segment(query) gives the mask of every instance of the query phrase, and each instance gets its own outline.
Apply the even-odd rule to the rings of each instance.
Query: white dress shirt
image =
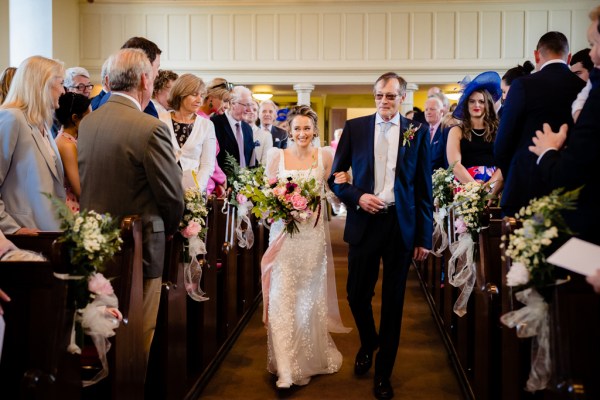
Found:
[[[399,113],[397,113],[390,121],[392,124],[388,130],[386,136],[388,143],[387,159],[385,161],[385,166],[386,170],[383,188],[379,193],[373,193],[387,204],[391,204],[395,202],[394,189],[394,185],[396,165],[399,146],[400,126],[400,122]],[[380,123],[385,122],[381,116],[377,113],[375,124],[375,135],[374,148],[376,148],[379,139],[379,135],[381,127]]]

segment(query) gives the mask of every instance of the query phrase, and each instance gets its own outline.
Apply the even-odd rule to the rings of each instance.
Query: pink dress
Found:
[[[80,211],[80,206],[76,196],[73,191],[72,187],[65,174],[64,184],[65,182],[66,198],[66,203],[69,208],[75,213]],[[61,130],[57,136],[57,140],[61,137],[67,141],[73,143],[77,146],[77,139],[65,132]]]
[[[226,176],[218,164],[218,163],[215,159],[215,168],[213,173],[209,179],[207,185],[206,191],[208,196],[212,193],[217,185],[223,185],[226,181]],[[201,111],[198,111],[196,114],[204,118],[209,119],[208,115]],[[220,148],[217,140],[216,147],[216,152],[215,157],[219,154]]]

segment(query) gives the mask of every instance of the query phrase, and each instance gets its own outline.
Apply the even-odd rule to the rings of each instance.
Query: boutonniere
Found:
[[[420,129],[420,124],[418,127],[414,127],[412,123],[408,125],[408,128],[403,132],[403,136],[402,147],[406,146],[410,147],[410,144],[414,137],[417,130]]]
[[[257,139],[254,143],[254,147],[260,147],[260,141],[258,140]]]

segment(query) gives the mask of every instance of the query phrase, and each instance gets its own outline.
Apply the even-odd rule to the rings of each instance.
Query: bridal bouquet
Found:
[[[105,262],[111,258],[120,248],[122,241],[117,223],[109,214],[99,214],[93,211],[81,211],[74,214],[62,200],[47,195],[56,207],[58,218],[61,222],[62,235],[58,240],[66,245],[73,270],[72,274],[56,276],[60,279],[69,279],[76,310],[70,344],[67,349],[72,353],[81,354],[80,346],[83,342],[82,332],[91,337],[97,349],[103,368],[91,381],[82,381],[85,387],[96,383],[108,375],[108,364],[106,358],[106,354],[110,348],[108,337],[114,336],[114,331],[122,319],[122,315],[118,309],[118,301],[111,284],[101,273]]]
[[[444,228],[444,220],[452,203],[453,196],[455,188],[455,184],[453,170],[454,164],[446,169],[440,168],[434,171],[432,178],[434,205],[438,206],[434,211],[433,216],[434,226],[432,238],[432,254],[441,258],[442,252],[448,247],[448,239],[447,234]]]
[[[250,188],[245,194],[255,202],[253,211],[256,216],[265,218],[270,222],[283,220],[285,224],[285,231],[291,235],[299,231],[297,223],[306,223],[315,213],[320,211],[321,188],[314,177],[308,179],[290,176],[285,178],[277,179],[276,178],[266,181],[266,186],[262,189],[255,187]]]
[[[527,207],[521,209],[517,216],[522,222],[522,227],[510,234],[505,252],[511,259],[512,264],[506,277],[508,286],[523,289],[514,295],[525,307],[502,316],[501,321],[510,328],[516,327],[518,337],[534,337],[531,369],[526,389],[531,392],[545,389],[550,378],[550,357],[548,305],[538,291],[543,288],[556,283],[554,266],[546,262],[546,253],[560,235],[572,235],[561,215],[561,211],[575,209],[580,189],[568,192],[558,188],[548,196],[532,200]]]

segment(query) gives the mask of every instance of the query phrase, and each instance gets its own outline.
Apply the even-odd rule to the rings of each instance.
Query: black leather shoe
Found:
[[[373,351],[369,351],[365,350],[361,347],[356,355],[354,371],[355,375],[360,376],[364,375],[368,372],[372,365],[373,357]]]
[[[376,375],[374,379],[374,384],[373,391],[375,398],[379,400],[385,400],[392,399],[394,395],[393,389],[388,378],[381,377]]]

